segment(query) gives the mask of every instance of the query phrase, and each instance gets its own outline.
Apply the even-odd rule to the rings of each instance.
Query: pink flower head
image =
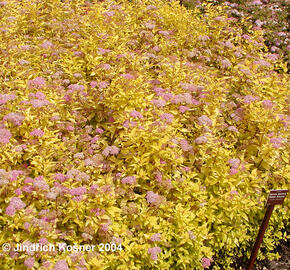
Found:
[[[36,129],[31,132],[30,133],[31,137],[32,136],[42,137],[44,134],[44,133],[41,129]]]
[[[166,120],[167,123],[171,123],[173,121],[174,117],[172,114],[168,113],[163,113],[165,114],[160,115],[160,117],[162,120]]]
[[[202,116],[198,118],[198,121],[200,125],[203,125],[212,126],[212,120],[205,115],[202,115]]]
[[[179,109],[180,112],[183,113],[189,110],[190,108],[186,106],[180,106]]]
[[[82,85],[74,84],[70,84],[72,85],[69,85],[68,89],[72,91],[82,91],[86,88]]]
[[[48,102],[50,101],[37,99],[32,99],[30,102],[31,105],[35,108],[37,108],[51,104]]]
[[[148,203],[155,205],[158,205],[160,202],[160,195],[157,194],[151,191],[148,191],[146,195],[146,199]]]
[[[221,63],[222,68],[224,69],[228,68],[232,65],[230,61],[226,58],[222,60]]]
[[[264,108],[267,109],[271,109],[273,106],[273,102],[269,100],[264,100],[263,103]]]
[[[39,89],[44,87],[46,83],[45,79],[42,77],[38,77],[33,80],[29,80],[28,83],[28,88],[31,89],[35,88]]]
[[[229,126],[228,129],[229,131],[238,132],[238,129],[234,126]]]
[[[233,195],[238,195],[239,193],[235,190],[233,190],[229,193]]]
[[[164,107],[166,105],[166,101],[164,100],[158,99],[155,99],[151,100],[151,103],[156,106],[159,107]]]
[[[53,46],[53,44],[49,41],[44,41],[46,42],[42,43],[41,47],[45,49],[47,49]]]
[[[244,103],[249,104],[254,101],[256,100],[256,98],[250,95],[246,95],[245,97],[244,95]]]
[[[33,186],[39,189],[43,190],[47,190],[49,189],[49,185],[47,184],[43,178],[43,176],[39,176],[35,178],[33,184]]]
[[[96,133],[101,134],[105,133],[104,132],[104,130],[100,128],[96,128]]]
[[[114,146],[109,146],[105,148],[102,153],[104,156],[108,156],[109,154],[116,155],[119,153],[120,149],[118,147]]]
[[[189,145],[187,141],[188,140],[183,139],[181,140],[180,141],[181,148],[185,151],[188,151],[192,150],[192,146]]]
[[[55,265],[53,269],[54,270],[69,270],[67,263],[65,260],[59,260]]]
[[[123,184],[128,184],[132,185],[132,184],[136,183],[136,177],[134,176],[128,176],[124,178],[121,180],[122,185]]]
[[[228,161],[231,167],[234,168],[238,168],[240,164],[240,159],[236,158],[232,159],[229,159]]]
[[[270,142],[274,148],[278,149],[278,148],[282,147],[283,141],[283,139],[281,138],[272,138],[271,137]]]
[[[150,241],[154,242],[161,241],[161,234],[159,233],[155,233],[157,234],[152,235],[150,239]]]
[[[0,105],[3,104],[7,103],[7,101],[14,100],[16,99],[16,95],[14,94],[0,94]]]
[[[259,0],[253,0],[252,3],[252,5],[262,5],[263,3]]]
[[[198,144],[203,144],[207,142],[208,140],[206,136],[199,136],[201,137],[197,137],[195,140],[195,143]]]
[[[238,169],[233,167],[230,169],[230,170],[229,174],[232,175],[234,175],[238,173]]]
[[[91,81],[90,84],[91,87],[94,88],[98,85],[98,82],[96,81]]]
[[[33,257],[29,257],[31,258],[27,258],[24,262],[24,265],[28,268],[30,269],[33,268],[35,260]]]
[[[109,85],[109,82],[104,81],[100,81],[102,82],[99,82],[99,87],[100,89],[105,88]]]
[[[134,110],[130,112],[130,116],[134,118],[138,118],[142,119],[143,117],[143,115],[139,112],[135,110]]]
[[[109,49],[98,48],[98,52],[101,56],[102,55],[106,53],[111,52],[111,50]]]
[[[12,122],[14,125],[19,126],[23,123],[22,122],[25,118],[25,116],[24,115],[20,113],[16,113],[12,112],[13,113],[10,113],[4,116],[3,119],[5,121]]]
[[[10,201],[9,207],[10,206],[16,209],[16,210],[20,210],[24,208],[27,205],[18,197],[13,197]]]
[[[134,76],[128,73],[124,74],[121,74],[120,76],[126,79],[134,79]]]
[[[161,254],[161,248],[159,247],[152,247],[154,248],[149,248],[148,250],[148,254],[152,255],[151,256],[152,261],[153,260],[157,260],[158,258],[157,256],[160,252]]]
[[[67,178],[64,174],[60,173],[56,173],[54,176],[54,179],[60,181],[60,182],[64,182]]]
[[[204,269],[210,268],[208,267],[212,264],[211,263],[212,260],[208,258],[202,258],[202,265]]]
[[[12,135],[9,130],[4,128],[5,129],[0,129],[0,143],[8,144],[12,136]]]
[[[70,194],[76,196],[80,196],[86,193],[87,191],[88,190],[84,187],[80,187],[76,188],[70,189]]]
[[[14,216],[16,211],[16,209],[12,206],[10,205],[6,208],[5,213],[6,214],[9,216]]]

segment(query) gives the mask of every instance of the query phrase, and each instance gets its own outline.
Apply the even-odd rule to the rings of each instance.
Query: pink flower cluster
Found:
[[[199,124],[202,125],[212,126],[212,120],[205,115],[203,115],[199,117],[198,120]]]
[[[206,136],[199,136],[201,137],[197,137],[195,140],[195,143],[198,144],[205,144],[208,140]]]
[[[132,184],[136,183],[136,177],[134,176],[128,176],[124,178],[121,180],[122,185],[123,184],[128,184],[132,185]]]
[[[57,262],[56,263],[53,269],[54,270],[69,270],[69,268],[67,262],[64,260],[60,260]]]
[[[208,258],[202,258],[202,265],[204,269],[206,269],[210,267],[212,259]]]
[[[147,202],[153,205],[158,205],[160,203],[161,199],[160,195],[157,194],[152,191],[148,191],[146,195],[146,198]]]
[[[24,262],[24,265],[28,268],[30,269],[33,268],[35,260],[33,257],[29,257],[31,258],[27,258]]]
[[[31,136],[41,137],[45,134],[44,133],[41,129],[35,129],[31,132],[30,133]]]
[[[44,177],[43,176],[39,176],[35,178],[33,182],[33,186],[39,189],[44,190],[49,190],[49,186],[44,179]]]
[[[14,125],[19,126],[23,123],[22,122],[25,118],[25,116],[24,115],[20,113],[15,113],[13,112],[8,114],[3,117],[3,121],[5,121],[12,122]]]
[[[278,149],[278,148],[282,147],[283,141],[283,139],[278,137],[279,138],[272,138],[271,137],[270,142],[274,148]]]
[[[156,106],[159,107],[164,107],[166,105],[166,101],[164,100],[158,99],[155,99],[151,100],[151,103]]]
[[[12,101],[16,99],[16,95],[14,94],[0,94],[0,105],[3,104],[7,103],[8,101],[12,100]]]
[[[134,110],[130,112],[130,116],[134,118],[138,118],[142,119],[143,117],[143,115],[139,112],[135,110]]]
[[[157,234],[152,235],[150,239],[150,241],[155,242],[161,241],[161,234],[159,233],[155,233]]]
[[[120,149],[118,147],[114,146],[107,146],[102,152],[103,155],[107,157],[107,156],[111,154],[112,155],[117,155],[119,153]]]
[[[273,106],[273,102],[270,100],[264,100],[263,103],[264,108],[267,109],[271,109]]]
[[[159,247],[152,247],[154,248],[149,248],[148,250],[148,254],[152,255],[150,256],[152,260],[157,260],[158,258],[157,254],[158,255],[160,252],[161,254],[161,248]]]
[[[6,209],[5,213],[10,216],[14,216],[14,215],[16,211],[16,210],[20,210],[24,208],[26,205],[21,199],[17,197],[13,197],[10,201],[10,202],[7,208]]]
[[[31,89],[35,88],[39,89],[44,87],[46,83],[46,80],[42,77],[38,77],[33,80],[29,80],[28,83],[28,88]]]
[[[187,140],[183,139],[181,141],[180,139],[180,143],[179,141],[181,148],[185,151],[191,151],[192,150],[192,146],[189,145]]]
[[[87,191],[86,187],[79,187],[71,189],[70,189],[69,193],[74,196],[79,196],[84,195]]]
[[[165,114],[160,115],[160,117],[162,120],[166,120],[167,123],[171,123],[173,121],[174,117],[172,114],[168,113],[163,113]]]
[[[239,167],[241,162],[240,159],[236,158],[232,159],[229,159],[228,161],[231,167],[229,174],[231,175],[235,175],[234,174],[238,173],[238,167]]]
[[[4,128],[5,129],[1,128],[3,129],[0,128],[0,143],[7,144],[8,144],[12,136],[12,135],[9,130]]]

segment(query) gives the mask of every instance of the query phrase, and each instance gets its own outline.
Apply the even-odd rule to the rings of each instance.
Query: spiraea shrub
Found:
[[[247,260],[264,213],[264,205],[269,189],[289,188],[289,144],[287,133],[289,126],[287,86],[288,74],[274,72],[274,68],[286,69],[286,65],[270,53],[266,53],[261,31],[251,29],[246,20],[238,24],[235,18],[228,18],[222,8],[205,5],[203,14],[198,9],[188,10],[176,1],[107,1],[97,2],[44,0],[0,2],[0,81],[1,85],[0,102],[0,247],[0,269],[7,269],[193,269],[234,269],[235,258]],[[289,198],[283,207],[276,207],[269,223],[258,260],[278,258],[274,250],[279,241],[287,238],[286,231]],[[37,243],[42,246],[59,243],[67,245],[97,245],[94,251],[70,251],[58,250],[17,252],[13,249],[17,244],[30,245]],[[100,252],[100,243],[114,243],[119,249]],[[243,34],[243,26],[247,27],[249,33]]]

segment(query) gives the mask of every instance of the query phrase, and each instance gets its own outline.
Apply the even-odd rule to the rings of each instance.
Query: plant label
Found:
[[[271,205],[282,204],[286,196],[288,191],[287,189],[282,189],[284,190],[271,190],[268,196],[267,202],[266,205]]]

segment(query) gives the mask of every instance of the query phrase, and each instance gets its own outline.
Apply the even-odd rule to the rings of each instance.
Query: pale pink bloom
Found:
[[[112,155],[117,155],[119,153],[120,149],[118,147],[114,146],[112,146],[110,151]]]
[[[36,77],[35,79],[31,80],[28,81],[28,88],[31,89],[35,88],[39,89],[44,87],[46,83],[45,79],[42,77]]]
[[[235,190],[233,190],[229,193],[233,195],[238,195],[239,193]]]
[[[172,114],[168,113],[163,113],[165,114],[160,115],[160,117],[162,120],[166,120],[167,123],[171,123],[173,121],[174,117]]]
[[[36,129],[31,132],[30,133],[31,137],[32,136],[42,137],[44,134],[44,133],[41,129]]]
[[[113,16],[115,13],[114,11],[107,11],[109,12],[104,12],[103,15],[109,17]]]
[[[180,106],[179,109],[180,112],[183,113],[189,110],[190,108],[186,106]]]
[[[196,238],[196,237],[193,233],[192,231],[188,231],[189,236],[191,240],[197,239]]]
[[[156,106],[159,107],[164,107],[166,105],[166,101],[160,99],[156,100],[158,99],[154,99],[150,101],[152,102],[151,103]]]
[[[39,189],[46,190],[50,189],[49,188],[49,185],[47,184],[43,178],[43,176],[39,176],[35,178],[33,184],[33,186]]]
[[[96,128],[96,133],[100,134],[104,133],[104,130],[100,128]]]
[[[55,265],[53,269],[54,270],[69,270],[67,263],[65,260],[59,260]]]
[[[31,258],[27,258],[24,262],[24,265],[30,269],[33,268],[35,260],[33,257],[29,257]]]
[[[229,173],[230,175],[234,175],[238,173],[238,172],[237,168],[233,168],[235,167],[231,168]]]
[[[12,135],[9,130],[4,128],[5,129],[0,129],[0,143],[8,144],[12,136]]]
[[[128,73],[124,74],[121,74],[120,76],[127,79],[134,79],[134,76]]]
[[[253,0],[252,3],[252,5],[262,5],[263,3],[259,0]]]
[[[84,159],[84,154],[82,152],[74,154],[74,158],[77,159]]]
[[[205,35],[201,36],[200,36],[197,38],[201,41],[205,41],[210,40],[209,36]]]
[[[79,57],[83,56],[83,52],[79,51],[74,51],[74,55],[78,57]]]
[[[49,41],[44,41],[46,42],[42,43],[41,47],[45,49],[47,49],[53,46],[53,44]]]
[[[198,120],[199,124],[202,125],[212,126],[212,120],[205,115],[203,115],[199,117]]]
[[[149,10],[156,10],[158,8],[156,6],[152,5],[148,5],[147,8]]]
[[[226,58],[221,61],[221,65],[223,69],[230,67],[231,67],[232,63],[231,65],[231,62]]]
[[[9,216],[14,216],[15,215],[16,209],[12,206],[9,205],[6,209],[5,211],[5,215],[6,214]]]
[[[153,260],[157,260],[158,258],[157,254],[158,255],[160,252],[161,254],[161,248],[159,247],[155,247],[151,248],[148,248],[148,252],[151,256],[152,261]]]
[[[82,85],[74,84],[70,84],[72,85],[69,85],[68,89],[72,91],[81,91],[85,89],[86,88]]]
[[[70,194],[75,196],[79,196],[84,194],[88,191],[87,190],[85,187],[80,187],[76,188],[70,189]]]
[[[157,234],[152,235],[150,239],[152,242],[161,241],[161,234],[159,233],[155,233]]]
[[[264,108],[269,109],[271,109],[273,106],[273,102],[269,100],[264,100],[263,103]]]
[[[83,77],[81,73],[74,73],[73,76],[77,79],[81,79]]]
[[[139,112],[135,110],[134,110],[130,112],[130,116],[134,118],[138,118],[142,119],[143,117],[143,115]]]
[[[246,95],[248,96],[244,96],[244,103],[249,104],[254,101],[256,100],[256,98],[250,95]]]
[[[236,168],[238,168],[240,164],[240,159],[236,158],[232,159],[229,159],[228,161],[231,167]]]
[[[207,142],[208,140],[206,136],[199,136],[201,137],[197,137],[195,140],[195,143],[198,144],[203,144]]]
[[[31,225],[29,222],[25,222],[24,225],[24,229],[28,231],[29,231],[29,229]]]
[[[188,151],[192,150],[192,146],[189,145],[187,141],[188,140],[183,139],[181,140],[180,141],[181,148],[185,151]]]
[[[10,171],[11,176],[10,181],[16,181],[18,176],[22,174],[23,174],[25,173],[21,170],[14,170]]]
[[[270,142],[274,148],[278,149],[278,148],[282,147],[283,141],[283,139],[281,138],[272,138],[271,137]]]
[[[50,102],[46,100],[34,99],[30,101],[30,104],[35,108],[37,108],[51,104],[49,103]]]
[[[229,131],[238,132],[238,129],[234,126],[229,126],[228,129]]]
[[[12,101],[16,99],[16,95],[14,94],[0,94],[0,105],[3,104],[7,103],[7,101]]]
[[[151,191],[148,191],[146,195],[146,199],[148,203],[155,205],[159,203],[160,201],[160,196],[157,194]]]
[[[109,64],[101,64],[100,67],[105,70],[107,70],[111,69],[111,65]]]
[[[13,113],[10,113],[4,116],[3,119],[5,121],[12,122],[14,125],[19,126],[23,123],[22,122],[25,118],[25,116],[24,115],[20,113],[16,113],[12,112]]]
[[[266,57],[272,61],[275,61],[279,59],[279,54],[270,54]]]
[[[111,52],[111,50],[109,49],[98,48],[98,52],[100,55],[104,55],[103,54]]]
[[[124,178],[121,180],[122,185],[123,184],[131,184],[131,185],[135,183],[136,183],[136,177],[134,176],[128,176]]]
[[[229,41],[226,41],[225,44],[225,46],[231,49],[235,46]]]
[[[202,264],[203,268],[207,269],[208,268],[210,267],[211,263],[211,259],[207,258],[202,258]]]
[[[67,178],[64,174],[60,173],[56,173],[54,176],[54,179],[60,181],[60,182],[64,182]]]
[[[26,60],[22,59],[17,62],[21,65],[30,64],[30,62]]]
[[[153,23],[148,23],[148,22],[144,24],[145,27],[151,30],[155,28],[155,24]]]
[[[100,81],[102,82],[99,82],[99,87],[100,89],[105,88],[109,85],[109,82],[104,81]]]

